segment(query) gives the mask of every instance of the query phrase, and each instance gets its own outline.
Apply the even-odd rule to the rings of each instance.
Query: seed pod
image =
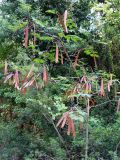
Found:
[[[62,14],[58,14],[58,19],[60,24],[64,30],[65,33],[68,33],[67,24],[67,19],[68,13],[66,9],[64,13],[65,14],[60,15]]]
[[[8,71],[8,64],[6,60],[5,62],[5,66],[4,71],[4,75],[7,75]]]
[[[101,79],[101,82],[100,93],[101,96],[105,96],[104,85],[103,79]]]
[[[45,83],[46,85],[48,82],[48,75],[47,71],[46,66],[44,66],[43,71],[43,80]]]
[[[80,53],[81,50],[79,50],[75,58],[75,60],[73,64],[73,68],[76,69],[76,67],[78,64],[78,60]]]
[[[61,64],[63,64],[64,63],[63,58],[62,52],[61,54]]]
[[[14,80],[15,88],[19,90],[20,90],[19,85],[19,76],[18,71],[17,69],[14,75]]]
[[[57,128],[62,122],[61,128],[62,128],[66,125],[64,124],[68,125],[67,135],[70,135],[70,132],[72,132],[72,135],[75,139],[76,135],[75,129],[74,122],[71,118],[69,114],[69,112],[65,112],[58,122],[56,126]]]
[[[110,74],[110,80],[108,82],[108,92],[110,92],[110,89],[112,85],[112,74]]]
[[[67,10],[65,10],[64,15],[64,24],[65,32],[68,33],[67,24],[67,18],[68,14]]]
[[[72,119],[71,120],[71,124],[72,134],[75,139],[76,135],[74,123]]]
[[[28,41],[29,31],[29,27],[27,26],[24,30],[24,43],[26,49],[28,46]]]
[[[117,108],[117,114],[119,112],[120,108],[120,99],[119,97]]]
[[[57,43],[56,45],[56,51],[55,58],[55,62],[58,63],[59,55],[59,51]]]
[[[34,29],[34,35],[33,44],[36,45],[36,34],[35,36],[36,32],[35,24],[33,25]]]
[[[5,78],[4,83],[6,83],[9,79],[13,77],[14,75],[15,74],[12,73],[8,74]]]
[[[67,120],[68,126],[67,135],[70,135],[71,129],[71,125],[69,116]]]
[[[85,76],[83,76],[80,81],[81,83],[85,82],[86,84],[87,80],[87,77]]]
[[[30,69],[30,70],[27,75],[26,78],[29,78],[30,77],[32,73],[34,68],[34,63],[31,68]]]

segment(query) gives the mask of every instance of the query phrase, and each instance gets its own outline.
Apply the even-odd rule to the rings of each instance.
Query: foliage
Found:
[[[119,110],[120,106],[118,102],[120,98],[119,91],[120,77],[118,60],[120,55],[119,50],[120,46],[119,35],[119,6],[120,8],[119,0],[110,0],[103,3],[99,3],[95,1],[81,0],[76,1],[64,0],[25,0],[3,0],[0,9],[0,75],[0,159],[5,160],[37,160],[41,159],[50,160],[65,160],[69,159],[73,160],[86,159],[84,160],[93,159],[118,160],[120,157],[120,117]]]

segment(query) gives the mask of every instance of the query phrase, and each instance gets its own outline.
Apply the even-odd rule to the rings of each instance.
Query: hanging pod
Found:
[[[57,43],[56,45],[56,51],[55,58],[55,62],[58,63],[59,59],[59,49]]]
[[[58,19],[60,24],[64,30],[65,33],[68,33],[67,24],[68,11],[66,9],[64,13],[65,14],[58,14]]]
[[[43,80],[46,85],[48,82],[48,74],[46,66],[44,64],[43,71]]]
[[[58,122],[56,126],[56,127],[60,126],[61,123],[61,127],[62,129],[65,125],[65,123],[68,127],[67,131],[67,135],[71,135],[69,134],[72,133],[72,135],[75,139],[76,136],[76,132],[75,129],[74,122],[71,117],[70,118],[69,112],[65,112]]]
[[[24,45],[26,49],[28,46],[28,41],[29,31],[29,27],[27,25],[24,30]]]
[[[5,75],[9,74],[8,73],[8,65],[7,61],[5,61],[4,74]]]
[[[104,83],[103,79],[101,79],[101,83],[100,90],[100,96],[103,96],[104,98],[105,94],[104,87]]]

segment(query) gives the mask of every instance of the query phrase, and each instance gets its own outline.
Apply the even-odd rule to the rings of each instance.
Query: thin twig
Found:
[[[62,136],[60,134],[53,120],[52,119],[52,123],[54,127],[54,129],[55,129],[57,133],[59,138],[60,138],[60,140],[64,145],[65,143]]]
[[[51,119],[52,120],[47,119],[49,118],[45,116],[47,115],[43,114],[46,119],[50,124],[51,122],[53,126],[57,133],[60,140],[63,145],[64,143],[64,142],[63,138],[60,134],[56,126],[55,125],[53,120]]]

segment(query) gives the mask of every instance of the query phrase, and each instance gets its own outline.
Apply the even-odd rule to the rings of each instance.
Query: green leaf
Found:
[[[44,64],[45,61],[42,59],[37,58],[33,60],[36,64]]]
[[[52,41],[53,39],[53,37],[47,36],[42,36],[38,34],[36,34],[36,36],[39,40],[48,41]]]
[[[56,14],[56,11],[54,10],[47,10],[46,13],[52,14]]]

